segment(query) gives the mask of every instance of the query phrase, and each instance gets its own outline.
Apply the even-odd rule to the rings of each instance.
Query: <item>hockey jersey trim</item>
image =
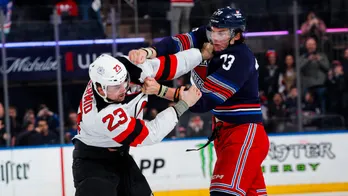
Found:
[[[136,147],[137,145],[142,143],[148,135],[149,133],[149,131],[145,124],[143,120],[134,118],[132,116],[129,124],[125,131],[113,138],[114,141],[123,145]]]

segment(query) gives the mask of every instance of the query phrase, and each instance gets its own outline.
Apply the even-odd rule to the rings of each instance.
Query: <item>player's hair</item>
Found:
[[[241,29],[237,29],[235,30],[235,34],[236,36],[239,32],[240,34],[240,39],[235,41],[235,43],[240,44],[241,43],[245,43],[245,38],[243,34],[243,31]]]

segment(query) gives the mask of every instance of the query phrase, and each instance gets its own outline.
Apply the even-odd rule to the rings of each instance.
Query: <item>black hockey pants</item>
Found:
[[[74,185],[76,189],[76,193],[75,196],[151,196],[152,192],[147,181],[141,172],[134,160],[129,154],[129,148],[127,149],[118,148],[116,152],[110,152],[108,149],[88,146],[76,139],[74,141],[75,148],[73,152],[73,166],[72,166],[74,181]]]

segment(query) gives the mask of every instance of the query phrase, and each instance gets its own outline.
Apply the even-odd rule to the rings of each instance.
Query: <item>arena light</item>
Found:
[[[63,46],[74,46],[83,45],[102,44],[111,44],[113,43],[113,39],[98,39],[96,40],[74,40],[60,41],[59,40],[58,45]],[[6,48],[10,48],[29,47],[34,47],[51,46],[55,46],[57,42],[53,41],[43,41],[39,42],[18,42],[6,43],[5,46]],[[145,41],[145,39],[143,38],[119,38],[121,39],[116,39],[116,43],[118,44],[125,43],[140,43]],[[2,44],[0,44],[0,48],[2,48]]]
[[[268,31],[266,32],[249,32],[245,33],[245,36],[248,37],[255,37],[270,36],[274,36],[287,35],[290,33],[287,31]]]
[[[337,33],[348,32],[348,28],[328,28],[327,30],[326,28],[326,33]],[[297,33],[300,34],[303,32],[301,30],[297,30]]]
[[[274,36],[287,35],[290,33],[287,31],[267,31],[265,32],[249,32],[245,33],[245,36],[248,37],[255,37],[270,36]],[[162,37],[158,38],[154,38],[153,40],[154,42],[158,42],[162,40],[164,38]]]
[[[348,32],[348,28],[329,28],[331,29],[327,29],[326,32],[329,33],[335,33]]]

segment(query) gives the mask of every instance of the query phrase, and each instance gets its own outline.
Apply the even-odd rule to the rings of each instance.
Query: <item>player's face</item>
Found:
[[[121,102],[125,99],[126,93],[129,87],[129,81],[127,81],[119,85],[111,86],[107,86],[107,98],[113,101],[117,102]]]
[[[227,48],[231,39],[231,33],[229,29],[225,28],[218,28],[212,27],[211,30],[211,39],[213,43],[214,51],[221,51]]]

